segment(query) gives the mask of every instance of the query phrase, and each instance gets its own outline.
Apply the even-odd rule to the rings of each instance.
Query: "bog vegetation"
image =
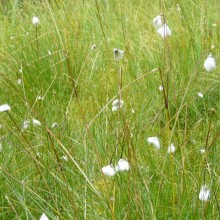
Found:
[[[51,1],[9,0],[0,2],[0,152],[0,219],[124,219],[218,219],[220,214],[220,170],[219,166],[220,156],[219,140],[220,132],[219,48],[220,42],[219,16],[220,2],[216,0],[204,1],[186,0],[182,1],[106,0],[79,0]]]

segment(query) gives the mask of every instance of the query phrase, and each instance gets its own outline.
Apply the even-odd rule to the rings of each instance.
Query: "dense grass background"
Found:
[[[211,48],[218,64],[220,39],[219,18],[220,2],[216,0],[204,1],[186,0],[182,1],[106,0],[61,0],[48,1],[9,0],[0,2],[0,104],[8,103],[11,107],[10,113],[0,113],[2,151],[0,155],[0,219],[39,219],[42,213],[46,213],[49,219],[218,219],[220,213],[219,170],[220,152],[219,145],[220,125],[219,121],[220,113],[219,66],[212,73],[206,73],[203,64]],[[111,163],[116,164],[121,157],[129,161],[131,168],[128,172],[122,172],[111,178],[103,175],[100,168]],[[172,31],[172,36],[164,40],[157,34],[152,24],[153,18],[163,12]],[[122,69],[122,98],[125,103],[124,109],[118,113],[111,111],[111,102],[119,96],[118,83],[118,75]],[[212,190],[209,202],[201,202],[198,197],[200,189],[205,183]],[[30,120],[34,118],[41,122],[43,126],[37,127],[31,126],[22,132],[23,120]],[[160,151],[148,144],[146,138],[151,136],[158,136],[162,146]],[[114,61],[113,48],[119,48],[125,51],[125,57],[119,63]],[[158,89],[162,82],[162,75],[169,106],[165,109],[163,92]],[[176,147],[176,153],[167,154],[167,148],[172,142]],[[40,24],[37,28],[31,23],[34,15],[39,16]],[[50,128],[55,121],[59,124],[57,128]],[[201,148],[206,148],[206,153],[200,154]],[[203,93],[203,98],[198,97],[197,92]],[[93,44],[97,46],[95,50],[90,50]],[[68,161],[61,159],[64,155],[68,157]],[[22,83],[18,84],[17,79],[21,79]]]

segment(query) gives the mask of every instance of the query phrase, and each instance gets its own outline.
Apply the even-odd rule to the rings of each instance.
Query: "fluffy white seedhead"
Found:
[[[19,79],[17,80],[17,84],[21,85],[22,81],[23,80]]]
[[[160,15],[156,16],[153,20],[153,24],[156,29],[160,28],[164,23],[164,20],[163,15]]]
[[[163,91],[163,86],[161,84],[159,87],[159,91]]]
[[[115,167],[116,172],[123,171],[128,171],[130,168],[129,162],[123,159],[120,159],[118,162],[118,163]]]
[[[58,123],[54,122],[56,123],[53,123],[51,127],[54,128],[58,127]]]
[[[160,143],[158,137],[148,137],[147,142],[148,140],[148,143],[153,145],[158,149],[160,149]]]
[[[35,119],[33,119],[32,122],[34,126],[41,126],[41,122]]]
[[[207,72],[209,72],[213,71],[216,67],[216,63],[215,59],[211,53],[210,53],[208,57],[206,59],[204,63],[204,67]]]
[[[124,106],[124,101],[119,99],[117,99],[113,101],[112,104],[112,109],[113,113],[114,111],[118,111],[120,109]]]
[[[35,26],[39,25],[40,23],[40,21],[38,17],[37,16],[33,16],[32,20],[32,24]]]
[[[112,112],[118,111],[119,108],[117,106],[113,106],[112,108]]]
[[[168,151],[166,152],[170,153],[174,153],[176,150],[176,149],[173,143],[170,143],[172,144],[168,147]]]
[[[11,110],[10,106],[8,104],[4,104],[0,106],[0,112],[7,112]]]
[[[102,171],[104,175],[109,176],[114,176],[116,173],[116,171],[114,167],[110,164],[111,165],[108,165],[104,167],[102,167]]]
[[[24,130],[28,128],[30,123],[30,121],[29,120],[25,120],[23,123],[22,128]]]
[[[124,104],[124,101],[119,99],[117,99],[112,102],[112,106],[116,106],[120,108],[122,108]]]
[[[200,92],[199,91],[198,96],[201,98],[203,98],[203,94]]]
[[[168,36],[171,36],[172,33],[170,29],[166,23],[164,24],[159,28],[157,29],[157,33],[163,37],[161,38],[164,38]]]
[[[91,50],[95,50],[96,49],[96,45],[94,45],[96,44],[92,45]]]
[[[210,196],[210,189],[205,185],[203,185],[200,190],[199,197],[200,200],[204,202],[207,202],[209,200]]]
[[[49,218],[45,215],[47,214],[43,213],[40,218],[39,220],[49,220]]]
[[[124,55],[124,51],[116,48],[113,49],[114,54],[114,58],[117,62],[118,61],[122,59]]]
[[[68,157],[65,155],[64,155],[60,158],[63,160],[68,161]]]
[[[205,149],[203,148],[199,150],[201,154],[204,154],[205,153]]]

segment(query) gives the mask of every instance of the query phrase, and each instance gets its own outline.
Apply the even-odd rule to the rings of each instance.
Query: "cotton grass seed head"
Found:
[[[168,151],[166,152],[170,153],[174,153],[176,150],[176,149],[173,143],[170,143],[172,144],[168,147]]]
[[[110,164],[104,167],[102,167],[102,171],[104,175],[109,176],[110,176],[110,177],[115,175],[116,173],[116,171],[114,167]]]
[[[40,218],[39,220],[49,220],[49,219],[45,213],[43,213]]]
[[[32,20],[32,24],[35,26],[38,26],[40,23],[40,21],[38,17],[37,16],[33,16]]]
[[[24,120],[23,124],[22,125],[22,130],[24,130],[28,128],[30,123],[30,121],[28,120]]]
[[[123,159],[120,159],[118,162],[118,163],[115,167],[116,172],[124,171],[128,171],[130,168],[129,162]]]
[[[116,48],[113,49],[114,54],[114,58],[117,62],[118,61],[122,59],[124,55],[124,51]]]
[[[204,67],[207,72],[209,72],[213,71],[216,67],[216,63],[215,59],[212,54],[211,52],[208,57],[206,59],[204,63]]]
[[[7,112],[11,110],[10,106],[8,104],[4,104],[0,106],[0,112]]]
[[[153,20],[153,24],[156,29],[157,29],[163,26],[164,22],[164,16],[163,15],[160,15],[156,16]]]
[[[199,91],[197,95],[201,98],[203,98],[203,94],[200,92]]]
[[[209,200],[210,196],[210,189],[205,185],[203,185],[200,190],[199,197],[199,199],[203,202],[207,202]]]
[[[172,33],[170,29],[166,23],[165,24],[161,26],[161,27],[157,29],[157,33],[163,38],[166,38],[167,36],[171,36]]]
[[[96,44],[92,45],[91,50],[95,50],[96,49],[96,45],[94,45]]]
[[[153,145],[158,149],[160,149],[160,143],[158,137],[148,137],[147,139],[148,143]]]
[[[54,122],[56,123],[53,123],[51,127],[54,128],[58,127],[58,123]]]
[[[41,126],[41,122],[35,119],[32,120],[33,126]]]
[[[113,101],[112,104],[112,112],[117,111],[123,107],[124,105],[124,101],[119,99],[117,99]]]
[[[161,84],[159,87],[159,91],[163,91],[163,86]]]

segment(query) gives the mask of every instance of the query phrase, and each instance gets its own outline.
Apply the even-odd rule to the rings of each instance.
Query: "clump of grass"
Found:
[[[0,219],[38,219],[42,216],[46,216],[50,219],[185,219],[217,219],[219,215],[219,141],[219,67],[218,63],[219,51],[218,3],[213,0],[196,4],[189,0],[177,5],[170,1],[165,2],[127,1],[37,1],[9,1],[0,2],[1,41],[0,56],[1,61],[0,74],[1,105],[8,103],[10,110],[0,112],[0,180],[1,184],[0,201]],[[161,13],[172,34],[163,38],[155,31],[152,20]],[[204,67],[204,63],[211,49],[217,65],[208,73]],[[110,164],[114,175],[104,175],[103,168]],[[38,16],[40,23],[33,27],[32,20],[33,16]],[[148,141],[149,137],[157,138],[157,148]],[[209,193],[200,192],[204,188]],[[117,104],[111,105],[117,98]]]

